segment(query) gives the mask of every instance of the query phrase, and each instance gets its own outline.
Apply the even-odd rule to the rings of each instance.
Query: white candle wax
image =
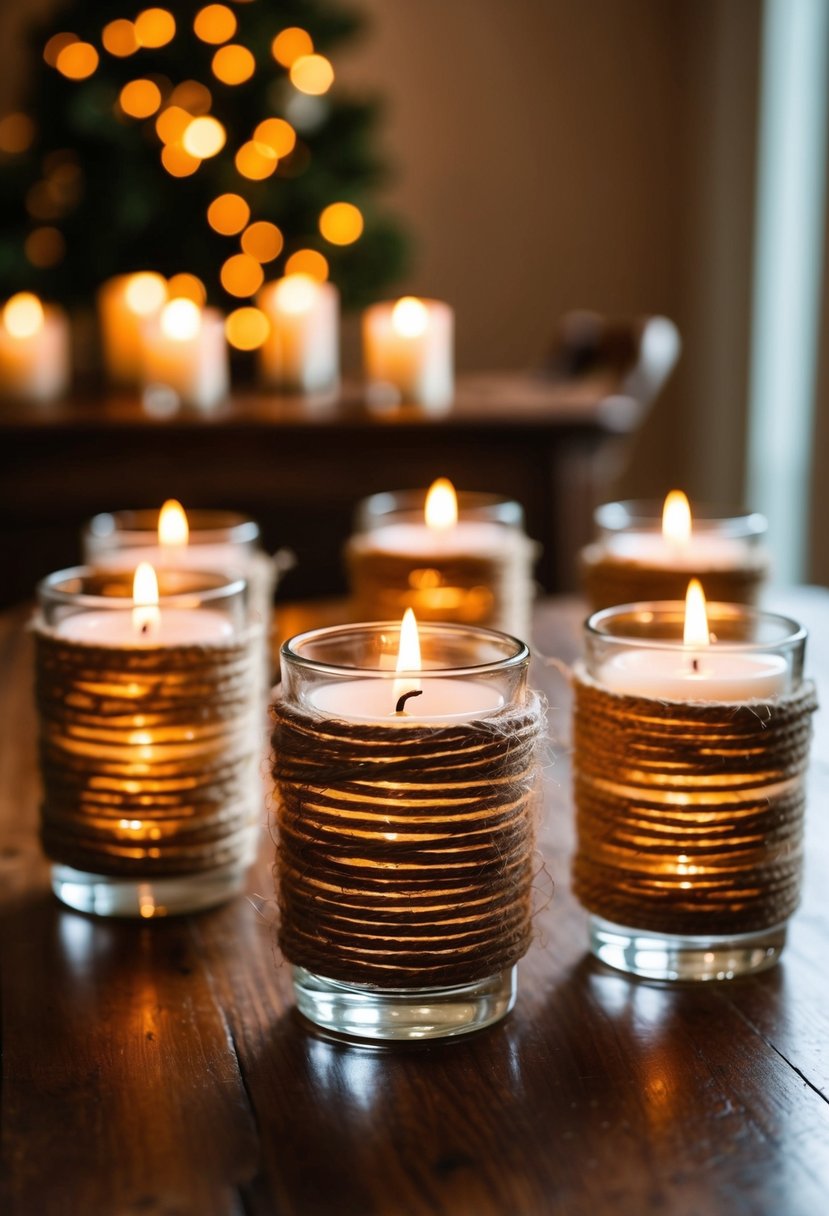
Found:
[[[675,649],[639,648],[624,649],[608,657],[601,665],[597,676],[598,682],[611,691],[634,696],[650,697],[657,700],[741,702],[778,696],[788,691],[789,681],[788,667],[784,657],[772,654],[747,654],[719,650],[715,643],[707,647],[679,647]]]
[[[264,383],[273,388],[304,393],[321,393],[335,390],[339,380],[339,293],[332,284],[316,282],[306,275],[292,275],[266,285],[259,294],[257,302],[270,321],[269,334],[259,353],[260,374]]]
[[[614,535],[605,541],[608,552],[619,559],[653,567],[692,572],[712,570],[727,570],[744,566],[750,554],[750,547],[746,539],[696,531],[686,542],[673,541],[656,532],[639,532],[633,531]]]
[[[16,326],[12,318],[0,320],[0,395],[14,399],[44,402],[59,398],[67,390],[70,372],[69,333],[67,318],[61,309],[47,304],[32,320],[31,324]]]
[[[242,547],[228,543],[198,543],[198,531],[191,531],[188,543],[184,545],[140,545],[87,554],[87,561],[103,569],[120,571],[133,569],[142,561],[148,562],[157,569],[174,568],[231,574],[238,572],[244,574],[253,561]]]
[[[428,410],[441,411],[450,406],[454,395],[453,350],[454,313],[450,306],[440,301],[407,299],[395,303],[387,302],[371,305],[363,315],[363,354],[369,404],[382,407],[403,404],[419,405]],[[399,305],[411,306],[401,316]]]
[[[234,629],[229,619],[221,613],[208,609],[181,609],[161,605],[156,619],[145,634],[135,625],[132,607],[92,610],[64,617],[55,626],[56,632],[66,638],[95,645],[130,648],[134,647],[183,646],[196,644],[226,642],[234,636]]]
[[[162,276],[152,272],[140,272],[115,277],[106,281],[98,291],[98,311],[105,365],[109,378],[118,385],[137,387],[141,380],[143,339],[142,330],[145,321],[158,315],[167,298],[167,286]]]
[[[410,522],[393,523],[376,528],[364,534],[366,546],[388,553],[397,553],[418,558],[444,558],[451,555],[482,556],[487,557],[508,551],[515,544],[515,534],[503,526],[492,522],[459,519],[457,523],[446,529],[431,528],[424,523]]]
[[[223,318],[213,309],[201,309],[190,300],[178,299],[171,302],[158,316],[145,323],[143,330],[142,382],[146,391],[162,390],[175,396],[179,403],[206,409],[215,406],[226,397],[229,386],[229,365]]]
[[[348,721],[381,721],[386,725],[437,725],[486,717],[502,707],[505,699],[493,685],[472,681],[429,676],[426,671],[418,675],[423,695],[407,699],[404,713],[395,714],[396,699],[393,679],[357,679],[331,683],[314,689],[308,697],[311,708],[325,715]]]

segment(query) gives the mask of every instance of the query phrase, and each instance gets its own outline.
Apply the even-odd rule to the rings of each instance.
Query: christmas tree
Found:
[[[374,149],[377,105],[339,95],[330,52],[359,28],[354,15],[324,0],[228,0],[227,4],[179,3],[120,14],[112,0],[73,0],[36,36],[29,108],[0,119],[0,294],[28,289],[69,305],[91,302],[99,285],[111,275],[138,270],[198,276],[210,300],[227,310],[249,303],[264,279],[299,270],[337,283],[347,307],[367,302],[401,271],[405,245],[397,226],[375,210],[370,197],[385,173]]]

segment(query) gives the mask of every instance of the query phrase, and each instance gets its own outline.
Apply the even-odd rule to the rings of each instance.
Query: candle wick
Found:
[[[141,626],[140,631],[142,635],[147,635],[149,632],[149,621],[144,621]]]
[[[692,670],[695,674],[699,672],[699,660],[696,658],[692,658]]]
[[[396,703],[395,712],[396,713],[400,714],[405,712],[405,705],[408,699],[422,695],[422,690],[412,690],[401,695]]]

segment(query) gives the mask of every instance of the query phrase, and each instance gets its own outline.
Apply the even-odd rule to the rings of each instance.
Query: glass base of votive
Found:
[[[352,1038],[379,1041],[421,1040],[457,1036],[481,1029],[502,1019],[514,1007],[517,991],[517,967],[513,967],[473,984],[450,987],[387,989],[343,983],[315,975],[300,967],[293,967],[293,978],[298,1010],[311,1022],[331,1032]]]
[[[787,926],[783,924],[753,933],[730,935],[681,936],[641,930],[616,925],[596,915],[590,918],[590,947],[593,955],[608,966],[642,978],[669,981],[702,981],[730,979],[766,970],[777,963],[785,946]]]
[[[80,871],[62,864],[52,864],[52,890],[61,902],[78,911],[108,917],[140,918],[149,919],[201,911],[228,901],[243,890],[249,862],[245,861],[203,873],[154,879],[144,881],[123,877],[106,876]]]

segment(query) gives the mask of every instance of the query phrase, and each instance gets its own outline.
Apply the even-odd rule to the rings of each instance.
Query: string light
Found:
[[[304,275],[320,282],[328,280],[329,270],[327,259],[317,251],[309,249],[300,249],[291,255],[287,260],[285,267],[285,275]]]
[[[257,291],[264,281],[264,273],[260,264],[256,259],[245,253],[240,253],[232,256],[226,260],[221,269],[220,276],[222,285],[229,294],[239,297],[252,296]]]
[[[163,148],[161,154],[161,160],[165,169],[174,177],[183,177],[190,176],[197,171],[201,164],[201,160],[197,157],[190,155],[179,143],[168,143]]]
[[[207,212],[208,221],[213,230],[223,235],[234,235],[242,231],[248,222],[250,215],[250,208],[246,201],[239,195],[234,193],[227,193],[217,197],[211,203]]]
[[[163,144],[173,144],[179,142],[183,136],[192,119],[191,115],[181,107],[173,105],[166,108],[159,116],[155,125],[156,131]]]
[[[364,224],[362,213],[355,205],[345,202],[337,202],[326,207],[321,214],[319,222],[319,228],[322,236],[332,244],[343,246],[354,243],[362,235]]]
[[[218,49],[212,59],[212,69],[215,76],[223,83],[231,86],[235,86],[243,83],[250,79],[255,70],[255,58],[249,49],[239,44],[229,44]]]
[[[220,44],[228,41],[235,34],[237,27],[237,20],[235,14],[226,6],[222,4],[210,4],[198,12],[194,20],[194,30],[198,38],[207,44]]]
[[[170,11],[160,8],[149,8],[139,13],[135,21],[135,33],[137,41],[140,47],[151,49],[155,49],[165,46],[174,38],[176,30],[175,19]]]
[[[253,257],[260,263],[267,263],[275,259],[281,252],[284,244],[284,240],[279,228],[269,221],[257,221],[245,230],[241,238],[241,244],[243,251]]]
[[[259,123],[254,132],[254,141],[265,145],[271,149],[278,159],[288,156],[293,150],[296,144],[296,133],[293,127],[286,120],[279,118],[268,118]]]
[[[192,156],[204,159],[210,158],[218,154],[224,146],[226,141],[226,133],[222,124],[215,118],[211,116],[202,116],[192,120],[183,134],[182,143],[183,149]]]
[[[74,41],[60,49],[55,65],[58,71],[69,79],[78,81],[86,79],[94,73],[99,63],[99,56],[97,50],[89,43],[78,41]]]
[[[16,154],[27,150],[32,144],[35,133],[35,124],[29,116],[21,112],[15,112],[6,115],[0,121],[0,151],[9,154]]]
[[[58,58],[62,50],[72,44],[80,41],[76,34],[68,32],[62,32],[54,35],[46,42],[43,53],[43,57],[46,63],[51,67],[56,68]]]
[[[272,175],[276,168],[278,162],[276,156],[268,145],[255,141],[248,141],[240,147],[236,154],[235,161],[236,168],[241,175],[253,180],[262,180]]]
[[[305,30],[297,27],[289,27],[279,33],[274,39],[271,46],[272,54],[276,61],[286,68],[290,68],[298,58],[312,54],[314,49],[311,37]]]
[[[107,24],[102,31],[102,43],[104,47],[111,55],[121,58],[127,57],[139,49],[139,44],[133,22],[125,19],[117,19]]]
[[[123,111],[130,116],[139,119],[147,118],[156,112],[161,104],[162,98],[160,89],[154,81],[147,79],[136,79],[126,84],[122,89],[119,98],[120,105]]]
[[[251,306],[236,309],[230,313],[225,322],[225,331],[228,342],[236,349],[247,351],[256,349],[262,345],[266,340],[270,331],[270,322],[264,313],[258,308]]]
[[[169,300],[178,299],[187,299],[201,307],[205,305],[207,297],[207,293],[204,285],[198,277],[189,273],[180,273],[171,277],[167,285],[167,292]]]
[[[175,87],[170,96],[170,104],[184,109],[193,117],[208,113],[212,104],[212,96],[209,90],[201,83],[195,80],[186,80]]]
[[[333,68],[329,60],[323,56],[315,54],[301,56],[294,61],[290,69],[290,81],[299,91],[309,95],[316,96],[326,93],[332,85],[334,78]]]
[[[31,264],[39,268],[48,268],[56,265],[65,257],[66,245],[64,237],[57,228],[50,226],[35,228],[26,238],[24,244],[24,253]]]

